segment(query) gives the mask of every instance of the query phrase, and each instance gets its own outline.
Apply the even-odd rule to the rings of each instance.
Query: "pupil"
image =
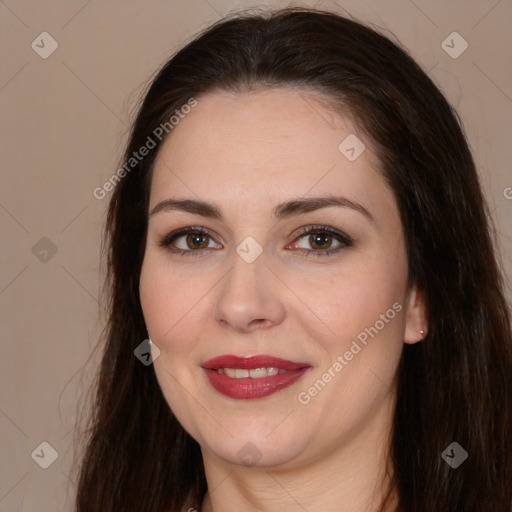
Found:
[[[205,239],[206,235],[199,233],[188,234],[188,242],[190,242],[190,245],[195,246],[195,247],[204,245],[204,240],[202,239]]]
[[[329,245],[330,241],[330,235],[322,234],[317,234],[319,233],[311,235],[312,239],[312,245],[315,246]],[[326,247],[322,247],[320,248],[324,248]]]

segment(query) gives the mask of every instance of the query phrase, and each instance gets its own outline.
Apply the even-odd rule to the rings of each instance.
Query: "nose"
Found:
[[[262,255],[250,264],[235,253],[233,266],[219,284],[215,307],[215,319],[219,324],[236,332],[250,332],[257,329],[267,329],[280,324],[284,320],[286,312],[285,305],[279,292],[282,285],[267,266],[266,259]]]

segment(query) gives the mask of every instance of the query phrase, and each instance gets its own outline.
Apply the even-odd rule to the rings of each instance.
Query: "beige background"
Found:
[[[26,1],[0,0],[1,67],[0,78],[2,185],[0,195],[0,225],[3,233],[0,269],[1,346],[0,377],[0,511],[71,511],[74,484],[70,476],[72,433],[78,399],[88,382],[97,361],[97,354],[87,363],[104,321],[98,299],[101,276],[99,265],[100,233],[108,198],[99,201],[91,193],[116,171],[136,102],[146,81],[177,48],[199,30],[235,8],[267,5],[284,6],[290,3],[215,0],[159,1]],[[357,18],[394,33],[458,108],[481,173],[484,188],[497,224],[507,275],[512,276],[512,175],[511,171],[512,69],[510,26],[512,7],[511,0],[424,0],[343,1],[335,2],[303,2],[299,4],[342,11],[341,7]],[[444,51],[440,43],[455,30],[470,44],[467,50],[455,60]],[[58,458],[47,470],[40,467],[30,454],[45,440],[58,452]],[[44,60],[30,45],[43,32],[47,32],[59,43],[56,51]],[[38,447],[39,460],[49,457],[48,449]],[[45,236],[55,246],[56,254],[41,252],[50,245]]]

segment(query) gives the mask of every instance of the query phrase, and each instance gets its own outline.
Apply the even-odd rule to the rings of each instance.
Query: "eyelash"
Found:
[[[307,235],[311,235],[321,233],[325,233],[337,240],[340,244],[336,249],[314,249],[310,250],[304,249],[295,249],[305,256],[314,256],[318,257],[327,256],[340,252],[343,248],[353,247],[353,240],[343,233],[323,225],[309,226],[301,229],[293,241],[299,240]],[[182,236],[191,233],[202,234],[212,238],[208,231],[200,227],[193,227],[183,228],[175,232],[170,233],[161,240],[158,245],[162,247],[167,248],[174,253],[178,253],[182,256],[202,256],[204,253],[204,249],[193,249],[185,250],[169,248],[170,244]]]

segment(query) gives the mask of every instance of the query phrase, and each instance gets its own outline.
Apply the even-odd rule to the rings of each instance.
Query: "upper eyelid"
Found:
[[[299,233],[293,238],[292,242],[303,238],[316,232],[324,232],[328,233],[341,245],[347,247],[354,245],[354,238],[341,231],[331,227],[327,226],[316,225],[306,226],[307,227],[300,228]],[[318,251],[324,251],[319,249],[314,249],[309,252]]]
[[[215,241],[215,237],[211,233],[210,231],[205,228],[200,227],[196,226],[188,226],[181,228],[177,229],[170,232],[166,235],[160,240],[159,245],[167,246],[174,242],[178,239],[187,235],[191,233],[195,233],[197,232],[209,236],[216,243],[220,243]]]

